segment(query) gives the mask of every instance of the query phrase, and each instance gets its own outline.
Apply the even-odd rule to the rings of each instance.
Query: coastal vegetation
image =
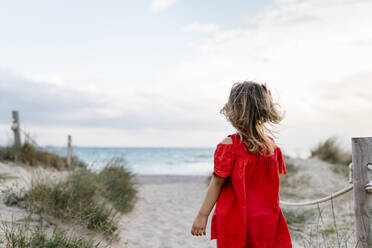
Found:
[[[94,172],[88,169],[86,164],[74,157],[71,168],[67,167],[66,158],[40,149],[26,142],[22,147],[18,148],[9,146],[0,148],[0,161],[10,161],[25,166],[51,168],[66,172],[58,178],[51,178],[40,176],[33,178],[29,187],[21,190],[14,190],[10,188],[5,191],[3,199],[5,205],[22,208],[31,215],[36,215],[43,219],[56,219],[64,225],[79,225],[95,233],[103,235],[108,242],[117,238],[118,230],[118,221],[121,213],[129,212],[133,208],[136,198],[136,191],[133,181],[133,174],[129,172],[123,159],[111,159],[101,171]],[[82,239],[70,239],[65,232],[55,231],[52,236],[46,236],[45,230],[24,225],[15,224],[11,226],[3,226],[3,232],[9,247],[80,247],[84,248],[97,247],[92,241],[87,242]],[[0,180],[5,180],[11,176],[3,172],[0,176]]]
[[[21,147],[11,146],[6,146],[0,147],[0,161],[9,161],[23,164],[34,167],[41,166],[47,168],[53,168],[58,170],[75,168],[80,167],[86,167],[86,164],[78,159],[77,157],[73,156],[70,168],[68,168],[67,163],[67,159],[55,154],[48,151],[45,151],[26,141]]]
[[[319,143],[318,145],[311,149],[311,157],[316,157],[333,165],[332,170],[337,173],[347,176],[349,170],[348,166],[352,161],[352,156],[351,151],[344,149],[341,145],[338,138],[333,136]]]
[[[134,206],[135,201],[137,192],[133,184],[133,175],[125,166],[126,164],[124,160],[119,158],[117,158],[109,161],[105,167],[98,173],[97,177],[99,184],[99,191],[114,207],[118,211],[124,213],[130,211]]]
[[[0,182],[4,181],[8,179],[12,179],[17,177],[12,176],[7,173],[0,173]]]
[[[31,228],[30,224],[26,221],[25,223],[19,224],[14,223],[4,224],[0,227],[2,232],[4,233],[4,239],[7,248],[72,248],[104,248],[99,243],[95,243],[93,240],[89,240],[82,237],[75,237],[68,233],[57,228],[53,230],[51,235],[47,235],[47,232],[43,226],[41,225]]]

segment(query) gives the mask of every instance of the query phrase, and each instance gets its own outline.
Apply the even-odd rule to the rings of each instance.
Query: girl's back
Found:
[[[212,226],[211,239],[218,238],[219,248],[230,247],[258,247],[262,248],[281,247],[291,247],[291,243],[287,225],[279,206],[279,173],[285,174],[286,171],[282,153],[279,147],[275,147],[274,152],[271,156],[262,156],[258,152],[254,153],[247,151],[246,146],[240,139],[238,134],[228,135],[231,139],[230,145],[227,142],[218,144],[214,156],[215,161],[214,170],[214,174],[227,179],[221,191],[212,220]]]
[[[247,81],[233,85],[227,102],[221,110],[233,127],[237,130],[236,134],[231,135],[221,143],[217,145],[214,156],[214,172],[206,197],[193,224],[191,231],[193,235],[205,235],[207,219],[216,202],[216,206],[212,221],[211,239],[217,239],[217,248],[279,248],[292,248],[291,241],[288,228],[282,212],[279,206],[279,173],[285,174],[286,172],[283,156],[281,151],[272,138],[265,134],[273,132],[267,127],[281,122],[283,115],[277,108],[278,104],[274,102],[270,92],[265,85]]]

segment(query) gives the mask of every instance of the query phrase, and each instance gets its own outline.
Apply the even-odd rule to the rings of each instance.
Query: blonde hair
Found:
[[[265,155],[265,154],[272,155],[275,148],[275,144],[273,140],[268,137],[265,133],[268,132],[275,137],[274,132],[265,125],[270,124],[270,125],[279,124],[283,118],[283,114],[278,110],[279,104],[274,102],[269,91],[267,89],[266,84],[261,84],[250,81],[245,81],[241,83],[235,83],[232,87],[228,101],[220,111],[235,128],[238,132],[242,141],[244,142],[249,152],[259,152]]]

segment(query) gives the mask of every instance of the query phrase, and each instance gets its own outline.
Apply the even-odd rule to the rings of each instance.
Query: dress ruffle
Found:
[[[235,156],[233,146],[232,144],[223,144],[221,143],[217,145],[214,155],[214,169],[213,173],[221,177],[226,177],[230,176],[231,173],[233,168],[234,162],[234,158]]]
[[[279,153],[277,153],[279,165],[279,171],[280,173],[285,175],[287,172],[284,159],[281,149],[278,147],[276,148],[278,149],[277,152]]]

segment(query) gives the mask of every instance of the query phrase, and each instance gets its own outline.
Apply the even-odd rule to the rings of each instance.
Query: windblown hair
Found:
[[[267,124],[272,126],[275,124],[279,124],[283,118],[283,114],[278,110],[279,104],[274,102],[265,84],[261,84],[250,81],[245,81],[241,83],[235,83],[232,87],[228,101],[221,110],[220,113],[226,116],[227,120],[233,125],[238,132],[242,141],[244,142],[248,151],[253,153],[258,152],[269,156],[273,154],[275,147],[275,142],[266,135],[267,132],[274,136],[273,131],[268,128]]]

